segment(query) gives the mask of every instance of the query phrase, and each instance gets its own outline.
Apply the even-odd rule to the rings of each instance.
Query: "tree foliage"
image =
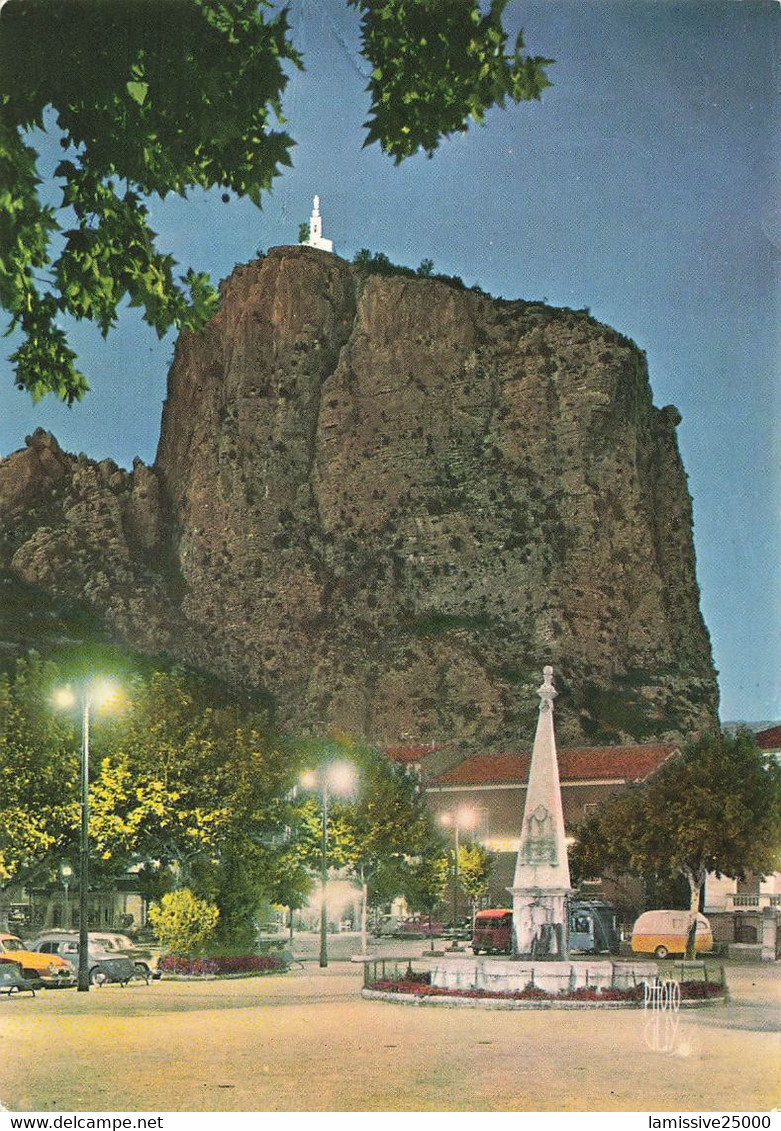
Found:
[[[387,276],[394,276],[432,278],[460,290],[466,289],[463,279],[459,276],[448,275],[444,273],[434,272],[434,265],[432,259],[424,259],[416,270],[404,265],[393,263],[385,253],[381,252],[372,253],[369,249],[362,248],[354,256],[352,261],[354,265],[367,274],[375,274]],[[474,286],[469,289],[484,294],[479,286]]]
[[[33,653],[26,659],[18,660],[12,675],[0,674],[0,883],[7,882],[23,869],[34,864],[66,842],[77,824],[78,747],[75,729],[70,719],[55,714],[51,709],[50,696],[58,674],[55,665],[43,661]]]
[[[129,690],[130,706],[124,716],[107,729],[99,748],[105,753],[91,787],[90,835],[98,856],[123,862],[129,855],[151,858],[176,866],[186,880],[193,860],[203,853],[215,853],[237,823],[251,814],[256,818],[278,783],[280,769],[264,735],[250,717],[239,718],[235,709],[204,704],[186,678],[178,674],[154,673],[149,681],[139,681]]]
[[[63,315],[92,321],[107,336],[126,300],[161,337],[171,326],[201,328],[216,308],[217,296],[206,275],[190,269],[178,275],[174,258],[158,249],[145,200],[217,187],[258,204],[289,160],[293,140],[283,128],[282,101],[289,67],[302,65],[289,33],[286,9],[250,0],[9,0],[0,7],[0,302],[23,339],[12,355],[16,384],[37,399],[51,392],[70,404],[89,388],[62,326]],[[520,35],[509,55],[501,16],[507,0],[493,0],[485,16],[475,0],[348,0],[361,11],[362,49],[372,65],[367,145],[375,140],[397,163],[422,148],[430,156],[442,138],[482,120],[488,107],[541,96],[547,60],[525,56]],[[46,131],[59,138],[63,156],[52,177],[41,172],[35,131]]]
[[[267,851],[251,838],[237,834],[224,841],[217,857],[202,856],[192,871],[191,887],[218,908],[219,918],[210,945],[210,952],[248,953],[255,949],[261,912],[270,902],[268,876],[270,860]]]
[[[350,796],[329,798],[328,843],[328,867],[348,870],[360,884],[362,948],[366,951],[368,911],[401,895],[413,903],[418,899],[419,885],[416,876],[422,859],[431,855],[442,841],[435,831],[418,778],[373,748],[344,738],[326,743],[317,774],[327,773],[331,762],[350,762],[355,770],[355,787]],[[295,844],[313,873],[319,872],[322,859],[322,803],[304,796],[298,799],[296,831],[290,848]]]
[[[333,797],[329,803],[329,827],[328,832],[329,866],[349,869],[361,883],[366,903],[370,905],[386,902],[407,891],[414,860],[427,850],[434,834],[431,819],[416,778],[373,748],[347,741],[332,745],[320,771],[327,770],[328,758],[348,759],[356,769],[356,786],[352,796],[343,798]],[[321,812],[319,803],[302,798],[297,838],[312,869],[319,869],[321,848],[320,836]]]
[[[172,326],[202,326],[216,307],[217,297],[206,276],[190,270],[177,278],[173,258],[157,250],[143,198],[221,185],[258,203],[283,165],[290,165],[291,137],[269,125],[281,114],[281,95],[287,80],[282,63],[299,61],[288,39],[285,11],[268,20],[251,0],[56,0],[10,0],[0,15],[0,299],[23,334],[22,345],[12,354],[17,384],[37,398],[50,391],[70,403],[88,388],[59,322],[62,314],[94,321],[105,336],[114,324],[120,304],[127,298],[161,337]],[[57,131],[64,157],[54,171],[54,184],[62,189],[58,207],[42,203],[36,150],[27,142],[32,129]]]
[[[431,834],[431,821],[416,779],[401,766],[390,761],[374,749],[358,747],[353,750],[360,783],[353,802],[340,807],[338,816],[343,832],[343,860],[358,874],[365,878],[369,886],[370,897],[388,898],[387,881],[391,873],[424,849]],[[384,872],[387,890],[375,890]]]
[[[126,679],[123,712],[92,722],[89,788],[91,874],[96,882],[109,883],[132,866],[143,865],[139,877],[145,895],[158,899],[169,890],[185,888],[220,911],[214,944],[226,949],[247,947],[254,941],[256,921],[270,902],[294,908],[303,906],[320,865],[322,812],[319,797],[296,788],[303,767],[325,769],[330,758],[349,759],[355,764],[357,787],[351,798],[331,798],[329,828],[329,866],[348,869],[363,882],[368,900],[385,901],[408,889],[413,859],[426,851],[433,832],[418,782],[375,750],[346,740],[324,743],[282,742],[253,710],[208,694],[199,682],[181,672],[158,672]],[[7,882],[23,868],[77,857],[79,818],[79,731],[76,717],[54,710],[52,690],[68,681],[58,667],[32,656],[0,679],[0,881]]]
[[[441,901],[447,886],[449,871],[449,856],[442,837],[432,837],[423,854],[412,863],[405,893],[407,900],[412,909],[426,911],[431,916],[435,908]]]
[[[217,940],[224,948],[248,946],[254,941],[255,921],[262,906],[275,895],[288,862],[288,847],[283,831],[290,820],[288,796],[298,773],[295,753],[269,733],[264,720],[234,704],[222,706],[205,703],[199,691],[183,675],[158,673],[134,686],[130,710],[106,734],[103,745],[105,753],[91,787],[90,835],[97,855],[119,872],[132,860],[157,861],[155,871],[167,868],[174,884],[190,886],[195,894],[214,903],[221,912]]]
[[[421,149],[430,157],[444,136],[466,131],[469,121],[482,122],[489,107],[503,106],[508,98],[515,102],[538,98],[549,84],[544,69],[553,60],[523,55],[523,37],[519,32],[512,52],[507,54],[507,35],[501,20],[508,0],[493,0],[484,15],[477,0],[421,0],[413,5],[406,0],[350,0],[351,5],[362,11],[362,51],[373,66],[368,89],[371,95],[371,115],[367,122],[366,146],[377,140],[397,164]]]
[[[287,796],[298,772],[294,753],[275,740],[260,717],[236,705],[211,701],[199,684],[181,674],[156,672],[145,679],[126,680],[126,709],[120,714],[92,721],[89,789],[91,873],[96,882],[109,882],[132,865],[145,862],[140,877],[146,894],[158,897],[168,888],[187,886],[219,907],[222,942],[232,933],[245,936],[256,911],[286,867],[284,829],[289,820]],[[7,882],[26,867],[43,866],[65,856],[76,859],[79,821],[78,775],[80,742],[76,718],[54,710],[51,692],[67,680],[55,665],[31,656],[0,680],[0,881]]]
[[[781,844],[781,771],[776,761],[758,749],[750,732],[743,731],[734,736],[710,735],[688,748],[681,757],[668,762],[654,779],[645,785],[607,799],[577,831],[577,841],[570,854],[573,873],[582,877],[597,874],[604,870],[634,874],[678,872],[688,880],[693,911],[697,908],[700,891],[708,873],[740,878],[750,871],[765,874],[778,869]]]
[[[476,842],[467,842],[459,846],[459,875],[460,883],[474,910],[478,901],[488,894],[489,882],[495,861],[495,857],[488,849]]]

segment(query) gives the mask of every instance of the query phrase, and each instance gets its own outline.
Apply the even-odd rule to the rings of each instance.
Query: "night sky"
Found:
[[[289,130],[298,142],[293,162],[259,211],[247,201],[220,202],[220,190],[151,204],[151,222],[162,248],[217,280],[270,246],[295,242],[316,191],[321,198],[325,234],[346,259],[364,246],[412,267],[430,257],[437,271],[457,275],[495,295],[581,308],[633,339],[647,353],[655,405],[676,404],[684,419],[677,433],[694,503],[698,579],[720,679],[723,719],[781,719],[779,624],[779,394],[774,303],[778,236],[774,150],[776,144],[773,54],[778,52],[778,7],[766,0],[510,0],[505,20],[513,32],[522,26],[528,51],[555,59],[542,100],[490,112],[485,125],[443,143],[431,160],[420,154],[397,168],[374,147],[361,149],[369,66],[358,54],[358,17],[344,0],[296,0],[290,6],[293,32],[308,69],[292,76],[284,106]],[[25,436],[40,425],[54,432],[64,449],[130,466],[134,456],[153,461],[173,335],[161,342],[129,309],[106,343],[90,325],[73,326],[72,342],[93,390],[71,411],[49,399],[36,406],[13,386],[6,339],[0,367],[0,456],[23,446]],[[45,147],[52,161],[57,153],[56,140]]]

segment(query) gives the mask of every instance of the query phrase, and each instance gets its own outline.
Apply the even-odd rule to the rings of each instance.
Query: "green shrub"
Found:
[[[159,903],[149,908],[149,920],[164,948],[173,953],[183,955],[196,955],[203,952],[214,934],[220,914],[217,906],[195,897],[189,889],[182,889],[163,895]]]

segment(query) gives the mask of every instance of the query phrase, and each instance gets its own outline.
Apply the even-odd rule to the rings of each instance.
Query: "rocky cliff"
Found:
[[[430,279],[368,274],[334,256],[303,247],[284,247],[235,272],[223,287],[223,306],[202,335],[183,334],[176,346],[155,467],[136,462],[132,472],[63,453],[50,435],[38,433],[0,465],[0,566],[49,593],[85,601],[135,648],[181,657],[234,682],[270,692],[282,724],[297,730],[343,729],[383,742],[443,740],[461,749],[515,747],[530,740],[541,667],[548,661],[557,669],[557,722],[562,741],[613,741],[692,733],[716,724],[716,681],[695,578],[691,506],[676,441],[677,410],[654,408],[644,356],[630,341],[583,313],[497,299]]]

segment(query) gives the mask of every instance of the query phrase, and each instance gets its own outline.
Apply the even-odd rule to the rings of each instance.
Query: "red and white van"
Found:
[[[479,911],[475,916],[471,946],[475,955],[482,951],[489,954],[494,953],[510,954],[512,947],[512,910],[504,908]]]

